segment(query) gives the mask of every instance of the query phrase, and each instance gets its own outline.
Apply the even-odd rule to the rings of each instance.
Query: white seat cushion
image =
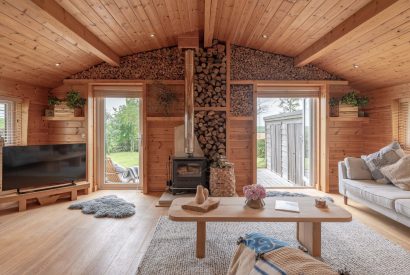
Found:
[[[399,199],[395,201],[395,206],[396,212],[397,212],[405,216],[410,218],[410,199]]]
[[[346,191],[355,196],[362,198],[362,195],[361,190],[364,188],[369,187],[373,187],[384,186],[387,184],[379,184],[375,182],[377,181],[371,180],[355,180],[345,179],[344,182],[344,184]]]
[[[375,184],[374,181],[360,180],[362,181],[354,180],[346,180],[345,183],[347,191],[353,195],[380,206],[391,209],[395,210],[395,200],[400,199],[410,199],[410,191],[405,191],[391,184]]]

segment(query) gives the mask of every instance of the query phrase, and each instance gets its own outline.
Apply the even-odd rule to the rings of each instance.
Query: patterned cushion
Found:
[[[404,190],[410,191],[410,155],[406,155],[408,156],[405,156],[395,163],[381,168],[381,172],[395,185],[400,188]]]
[[[372,177],[378,183],[386,183],[390,182],[388,178],[384,176],[380,170],[382,167],[396,163],[399,159],[405,155],[398,142],[395,141],[389,145],[383,148],[379,151],[374,153],[367,156],[362,156],[362,158],[365,162],[371,172]]]
[[[352,180],[369,180],[373,179],[371,173],[364,160],[360,158],[348,157],[344,159],[347,171],[347,177]]]

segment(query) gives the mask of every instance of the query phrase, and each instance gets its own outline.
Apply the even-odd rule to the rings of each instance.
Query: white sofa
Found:
[[[344,196],[344,203],[347,204],[348,198],[363,204],[376,211],[409,227],[410,227],[410,191],[403,190],[391,184],[379,184],[372,180],[354,180],[348,179],[346,166],[344,161],[340,161],[338,164],[339,186],[339,193]]]

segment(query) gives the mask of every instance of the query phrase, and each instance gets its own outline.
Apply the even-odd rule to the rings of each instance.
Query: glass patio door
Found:
[[[142,115],[141,109],[142,105],[142,99],[136,95],[118,92],[113,95],[106,93],[96,98],[97,134],[97,146],[98,150],[97,155],[97,179],[101,189],[140,189],[142,186],[142,171],[141,167],[142,161],[141,147],[142,127],[141,119]]]

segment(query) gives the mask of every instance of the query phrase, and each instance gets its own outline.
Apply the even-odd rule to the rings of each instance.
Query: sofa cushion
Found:
[[[371,180],[373,179],[371,173],[364,160],[360,158],[348,157],[344,159],[347,171],[347,176],[349,179],[356,180]]]
[[[399,143],[395,141],[387,146],[374,153],[367,156],[362,156],[368,167],[371,172],[373,178],[379,183],[386,183],[390,182],[388,178],[387,179],[379,169],[387,165],[390,165],[396,162],[405,155],[403,150],[401,148]]]
[[[406,155],[394,164],[386,166],[381,168],[381,172],[395,185],[400,188],[404,190],[410,191],[410,155]]]
[[[405,216],[410,218],[410,199],[399,199],[395,201],[395,206],[396,212],[401,214]]]
[[[354,196],[356,196],[371,203],[376,204],[383,207],[395,210],[395,200],[400,199],[410,199],[410,191],[406,191],[402,190],[391,184],[375,184],[374,181],[365,181],[349,180],[345,181],[346,190]]]

